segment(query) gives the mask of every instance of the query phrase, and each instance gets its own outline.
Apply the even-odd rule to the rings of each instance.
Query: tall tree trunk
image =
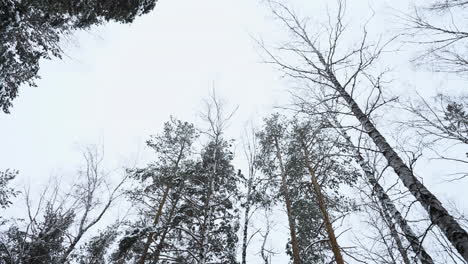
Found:
[[[282,190],[286,206],[289,226],[291,239],[293,258],[293,264],[300,264],[300,256],[298,242],[297,243],[296,227],[292,212],[291,202],[287,185],[287,177],[283,163],[278,142],[277,138],[275,138],[275,142],[276,154],[278,160],[281,173]]]
[[[155,226],[157,225],[162,214],[162,211],[167,199],[170,190],[170,186],[167,186],[164,192],[156,214],[153,221],[153,225]],[[150,232],[148,235],[146,243],[145,243],[143,251],[138,263],[140,264],[144,264],[145,261],[148,253],[149,248],[153,240],[154,232]]]
[[[314,168],[311,165],[309,159],[309,155],[308,151],[304,142],[302,142],[303,149],[304,153],[306,166],[310,174],[313,189],[317,197],[319,208],[322,214],[324,222],[325,227],[328,235],[329,241],[330,246],[334,255],[336,263],[339,264],[343,264],[345,263],[342,256],[341,251],[336,238],[335,234],[334,229],[330,220],[325,200],[322,193],[321,188],[317,180]]]
[[[175,213],[178,209],[178,203],[180,199],[180,195],[178,197],[173,204],[172,208],[171,208],[166,226],[162,234],[158,244],[155,250],[154,257],[154,263],[158,263],[160,255],[161,252],[164,247],[164,245],[165,239],[170,230],[173,226],[173,218]]]
[[[407,264],[411,264],[406,249],[404,248],[401,240],[393,220],[388,211],[388,209],[383,206],[382,207],[382,203],[380,203],[381,205],[379,209],[380,213],[380,214],[385,220],[386,221],[390,231],[390,234],[394,240],[396,244],[397,248],[401,255],[404,263]]]
[[[393,249],[395,248],[388,242],[392,242],[387,239],[387,238],[385,234],[382,232],[383,230],[376,227],[378,234],[379,234],[383,244],[384,244],[386,248],[388,253],[388,257],[390,258],[390,262],[385,260],[386,261],[381,261],[383,262],[391,264],[397,264],[397,261],[394,255]],[[384,216],[382,215],[381,208],[379,208],[379,212],[381,217],[383,218]],[[401,244],[401,240],[399,239],[395,241],[399,241]],[[405,259],[403,259],[405,263],[406,264]],[[376,223],[375,220],[374,223]],[[398,243],[397,246],[398,248]]]
[[[207,242],[208,238],[208,234],[212,219],[213,211],[213,206],[211,205],[211,201],[214,190],[213,189],[213,181],[217,174],[217,149],[220,143],[219,134],[216,134],[215,143],[215,149],[213,152],[213,159],[214,163],[212,169],[212,175],[209,179],[208,191],[207,198],[205,204],[204,224],[201,228],[201,250],[199,256],[199,263],[206,264],[207,260],[207,255],[209,252],[209,243]],[[208,212],[205,210],[208,209]]]
[[[252,180],[249,175],[249,177],[247,189],[247,202],[244,215],[243,239],[242,250],[242,264],[246,264],[247,249],[248,237],[248,231],[249,217],[251,205],[251,198]]]
[[[159,261],[160,256],[161,252],[164,247],[164,242],[167,235],[169,231],[169,227],[167,227],[163,232],[161,236],[161,238],[157,246],[156,247],[154,255],[154,263],[158,263]]]
[[[364,113],[352,97],[339,82],[320,52],[314,48],[314,51],[325,68],[325,72],[334,88],[345,101],[355,117],[357,118],[368,135],[383,154],[391,167],[392,167],[403,183],[417,200],[421,203],[429,215],[431,222],[439,227],[447,238],[465,260],[468,261],[468,234],[448,211],[443,206],[436,196],[429,191],[414,175],[408,166],[407,166],[396,152],[388,143],[384,137],[371,121],[369,117]]]
[[[358,149],[353,143],[350,137],[335,117],[331,117],[333,124],[339,131],[353,151],[354,158],[360,166],[380,203],[385,218],[390,217],[388,221],[392,236],[398,244],[399,237],[397,232],[392,230],[392,219],[395,219],[411,247],[423,264],[432,264],[434,263],[432,259],[420,242],[417,236],[409,225],[406,220],[401,214],[383,188],[378,182],[375,176],[375,172],[364,158]],[[405,250],[399,252],[402,254],[403,259],[408,259],[408,257]]]
[[[167,197],[171,189],[171,185],[168,185],[165,190],[154,219],[153,224],[155,226],[157,225],[162,214],[162,211],[167,199]],[[150,232],[149,234],[142,253],[141,257],[138,262],[138,264],[144,264],[145,261],[148,253],[149,248],[153,240],[154,232]],[[185,142],[183,142],[180,149],[178,154],[177,159],[174,165],[173,176],[176,176],[177,173],[179,168],[179,165],[182,159],[184,150],[185,150],[186,146]]]
[[[201,246],[199,254],[199,263],[204,264],[206,263],[207,259],[208,247],[207,236],[207,232],[209,232],[209,228],[211,220],[212,214],[211,196],[212,194],[212,180],[210,180],[208,188],[209,190],[205,204],[205,211],[203,224],[200,229],[200,246]]]

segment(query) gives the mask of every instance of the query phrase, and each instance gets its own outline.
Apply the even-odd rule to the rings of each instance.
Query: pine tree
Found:
[[[260,165],[264,173],[270,177],[270,188],[281,190],[279,198],[286,202],[284,190],[286,189],[291,209],[287,210],[290,228],[291,238],[286,251],[294,258],[298,256],[298,263],[325,263],[328,256],[327,251],[333,249],[330,234],[323,236],[323,226],[328,224],[331,229],[331,219],[343,213],[354,209],[353,204],[344,196],[339,193],[341,185],[353,185],[359,174],[351,163],[351,159],[347,156],[348,150],[341,145],[341,141],[337,141],[337,135],[331,128],[321,126],[322,122],[318,120],[312,120],[288,119],[283,116],[276,114],[266,120],[264,130],[258,134],[262,148],[262,156]],[[315,164],[313,168],[315,180],[319,186],[311,185],[310,164]],[[278,174],[287,176],[285,180],[276,178]],[[283,170],[279,170],[279,157],[281,157]],[[280,149],[279,155],[272,152]],[[296,245],[292,244],[295,236]],[[306,144],[307,152],[303,151]],[[298,253],[293,252],[295,247]],[[280,182],[279,187],[275,182]],[[316,192],[318,187],[321,192]]]
[[[339,194],[340,186],[345,185],[353,185],[359,174],[351,164],[351,160],[346,157],[347,150],[341,147],[337,147],[336,136],[331,130],[319,126],[314,128],[311,124],[321,124],[316,120],[312,121],[308,120],[288,119],[283,116],[276,114],[266,120],[264,130],[258,134],[262,148],[262,156],[260,165],[264,173],[270,177],[270,188],[282,190],[279,197],[286,202],[284,190],[287,190],[288,199],[290,203],[290,210],[287,210],[291,236],[290,244],[287,251],[293,259],[298,256],[298,263],[318,263],[325,262],[328,256],[326,251],[332,248],[329,244],[330,237],[323,235],[323,223],[325,219],[323,208],[326,208],[327,217],[334,217],[339,214],[353,209],[352,203],[345,197]],[[308,168],[309,163],[315,163],[314,169],[316,180],[319,179],[321,192],[317,193],[312,184]],[[307,160],[304,153],[303,141],[307,141]],[[278,157],[282,158],[283,170],[279,170],[279,166]],[[287,175],[285,181],[277,179],[278,175]],[[280,149],[280,155],[273,153],[276,149]],[[293,244],[294,232],[297,245]],[[323,196],[320,203],[319,195]],[[295,247],[298,252],[295,256]],[[279,186],[275,182],[280,182]]]
[[[283,200],[286,208],[290,235],[291,250],[287,250],[292,256],[293,264],[300,264],[300,255],[299,243],[297,239],[297,229],[292,207],[293,201],[291,200],[290,191],[293,187],[288,184],[290,180],[291,176],[286,168],[283,155],[286,151],[288,145],[287,138],[287,126],[283,116],[275,114],[269,118],[265,119],[264,129],[257,134],[261,147],[261,155],[259,158],[259,165],[264,173],[269,177],[268,183],[279,189],[279,193],[280,195],[275,198]],[[279,179],[277,179],[277,175],[281,175]],[[280,182],[278,187],[277,182]]]
[[[237,232],[239,228],[238,217],[238,210],[235,203],[239,194],[237,187],[238,177],[231,165],[233,154],[229,149],[231,144],[219,138],[217,141],[211,141],[204,148],[201,155],[201,160],[197,163],[195,172],[189,179],[183,207],[181,213],[185,214],[181,221],[178,230],[178,243],[181,247],[177,257],[185,263],[236,263]]]
[[[173,118],[165,123],[162,133],[147,140],[147,145],[155,151],[156,160],[145,168],[128,171],[137,182],[137,186],[128,191],[130,199],[138,209],[139,220],[128,225],[132,228],[127,230],[127,235],[120,240],[119,250],[114,257],[118,259],[133,259],[139,263],[143,263],[147,260],[153,262],[159,259],[160,254],[168,244],[166,240],[178,221],[178,216],[182,203],[181,199],[189,177],[193,174],[195,163],[192,159],[193,144],[197,134],[192,124]],[[150,254],[150,249],[157,254]]]

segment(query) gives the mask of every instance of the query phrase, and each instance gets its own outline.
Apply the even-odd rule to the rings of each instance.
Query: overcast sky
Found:
[[[189,121],[195,121],[203,99],[214,86],[220,96],[239,108],[230,128],[230,136],[237,138],[241,135],[244,123],[251,119],[257,120],[271,111],[274,106],[285,102],[287,95],[285,91],[289,83],[270,65],[262,63],[261,52],[253,38],[261,38],[270,43],[277,43],[287,36],[274,20],[266,5],[257,0],[161,0],[151,14],[139,18],[131,25],[108,24],[85,32],[78,33],[63,42],[66,55],[63,60],[42,61],[40,72],[41,77],[36,88],[22,87],[10,115],[0,114],[0,169],[10,168],[19,170],[20,174],[16,184],[29,183],[36,186],[44,183],[49,176],[71,173],[80,161],[79,147],[86,144],[104,144],[108,166],[112,168],[131,165],[136,161],[142,165],[151,158],[151,153],[144,148],[144,142],[150,134],[156,134],[170,115]],[[407,63],[410,52],[402,51],[399,56],[389,57],[385,64],[392,68],[397,79],[394,93],[401,94],[408,90],[415,90],[428,95],[461,82],[453,77],[416,71]],[[376,14],[370,28],[375,32],[388,36],[396,22],[395,11],[400,10],[407,11],[407,1],[364,1],[348,0],[348,18],[351,24],[364,18],[369,18],[373,9]],[[468,211],[467,204],[466,183],[441,183],[440,176],[443,172],[443,168],[435,166],[425,170],[424,183],[444,200],[451,199]],[[323,1],[297,1],[291,4],[300,10],[300,14],[308,15],[319,21],[324,16]],[[277,247],[282,253],[285,245],[282,241]]]

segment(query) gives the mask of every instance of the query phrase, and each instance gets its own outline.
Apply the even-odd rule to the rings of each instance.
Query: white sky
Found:
[[[33,186],[44,183],[50,175],[71,173],[80,160],[79,146],[85,144],[104,144],[109,167],[120,167],[131,164],[136,160],[143,165],[152,155],[144,149],[144,142],[150,134],[156,134],[170,115],[193,122],[202,100],[214,85],[219,95],[239,108],[229,132],[236,138],[240,136],[245,122],[250,119],[257,120],[270,111],[273,106],[285,101],[288,82],[280,79],[280,74],[269,65],[261,63],[260,51],[251,37],[261,37],[271,44],[285,39],[280,26],[273,19],[265,4],[254,0],[207,0],[203,1],[179,0],[161,0],[151,14],[139,18],[131,25],[110,24],[84,32],[78,33],[65,44],[66,57],[62,60],[42,61],[40,73],[42,79],[37,82],[38,88],[23,87],[10,115],[0,114],[0,169],[11,168],[20,170],[17,186],[28,182]],[[402,51],[399,56],[391,56],[384,63],[394,69],[394,74],[397,78],[394,92],[398,94],[415,89],[424,94],[431,94],[435,90],[461,83],[452,76],[437,75],[420,71],[415,72],[408,63],[410,52]],[[348,0],[348,18],[351,23],[370,16],[371,6],[376,14],[369,28],[380,34],[389,34],[396,19],[392,9],[407,11],[407,1],[366,1]],[[419,174],[425,173],[424,181],[441,199],[449,198],[466,207],[466,183],[441,183],[440,176],[444,171],[440,166],[421,170]],[[323,18],[323,8],[313,1],[296,0],[293,5],[303,14],[318,20]],[[284,242],[280,241],[277,246],[280,252],[284,252]]]

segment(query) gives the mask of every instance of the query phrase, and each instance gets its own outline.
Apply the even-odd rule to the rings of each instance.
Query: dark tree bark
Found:
[[[159,220],[162,214],[164,206],[166,202],[169,193],[171,189],[168,185],[165,190],[162,198],[159,205],[153,221],[153,225],[156,226],[159,222]],[[145,243],[143,251],[141,256],[138,262],[139,264],[143,264],[145,263],[148,252],[150,246],[153,241],[154,232],[150,232],[148,235],[146,243]]]
[[[243,232],[242,253],[242,264],[246,264],[247,253],[248,235],[248,229],[250,213],[251,205],[250,197],[251,193],[252,185],[252,181],[251,177],[249,177],[247,189],[247,200],[245,208],[244,217]]]
[[[320,210],[322,214],[324,223],[329,239],[329,243],[335,258],[335,262],[338,264],[343,264],[345,263],[342,256],[340,248],[335,235],[334,229],[331,222],[328,212],[326,203],[319,184],[316,177],[315,170],[310,163],[308,150],[304,142],[302,142],[303,149],[306,166],[309,172],[311,177],[312,189],[314,190]]]
[[[287,175],[283,163],[277,138],[275,137],[274,142],[276,150],[276,156],[278,160],[281,173],[281,183],[283,195],[285,202],[286,207],[291,239],[292,250],[293,256],[293,264],[300,264],[300,254],[299,249],[296,232],[296,227],[294,219],[292,213],[292,208],[291,201],[287,185]]]

